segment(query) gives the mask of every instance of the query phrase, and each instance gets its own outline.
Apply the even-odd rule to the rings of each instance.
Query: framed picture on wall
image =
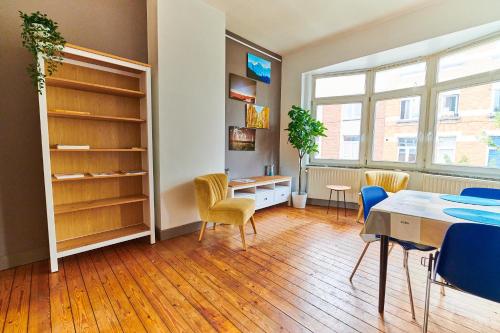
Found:
[[[271,62],[250,53],[247,53],[247,77],[263,82],[270,85],[271,79]]]
[[[255,151],[255,144],[256,130],[254,129],[237,127],[235,126],[229,126],[229,150],[242,151]]]
[[[246,104],[246,121],[245,126],[248,128],[265,129],[269,129],[269,115],[270,111],[269,107],[264,106],[260,106],[252,104]]]
[[[230,98],[238,100],[249,103],[255,103],[256,97],[256,81],[240,76],[231,73],[229,79],[230,77],[229,84],[230,88],[229,95]]]

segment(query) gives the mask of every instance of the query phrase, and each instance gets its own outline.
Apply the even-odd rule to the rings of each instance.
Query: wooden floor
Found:
[[[324,207],[311,207],[302,211],[284,206],[259,211],[256,216],[258,234],[254,235],[249,224],[246,233],[249,250],[242,252],[239,230],[230,226],[218,226],[215,231],[208,229],[202,243],[198,243],[194,234],[150,245],[145,240],[127,243],[97,251],[66,258],[60,262],[60,272],[49,275],[47,260],[0,272],[0,327],[6,332],[46,332],[100,331],[155,332],[182,331],[212,332],[218,331],[273,332],[277,331],[298,332],[420,332],[423,309],[425,269],[419,263],[420,255],[412,252],[410,267],[418,322],[412,322],[402,262],[402,252],[396,248],[391,254],[389,260],[386,312],[383,320],[377,312],[378,278],[378,245],[371,246],[351,286],[348,277],[364,245],[358,235],[361,226],[354,222],[355,211],[349,211],[349,216],[336,222],[334,208],[328,216]],[[438,288],[434,288],[432,295],[430,332],[500,332],[500,305],[448,290],[446,296],[440,296]]]

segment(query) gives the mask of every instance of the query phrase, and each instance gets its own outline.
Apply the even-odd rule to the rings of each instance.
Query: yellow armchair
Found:
[[[194,181],[196,193],[196,198],[200,216],[202,221],[202,225],[199,237],[200,242],[204,235],[206,227],[208,222],[214,223],[214,230],[216,223],[229,224],[233,224],[239,226],[244,251],[247,249],[244,230],[245,224],[250,220],[255,234],[257,233],[253,216],[255,209],[255,200],[246,198],[233,198],[227,199],[228,180],[226,174],[211,174],[203,176],[197,177]]]
[[[403,172],[389,171],[378,170],[376,171],[366,171],[365,174],[366,184],[369,186],[379,186],[383,188],[390,196],[394,193],[407,188],[408,183],[409,179],[409,175]],[[359,207],[357,219],[358,223],[363,213],[363,207],[362,202],[361,195],[359,195],[358,203]]]

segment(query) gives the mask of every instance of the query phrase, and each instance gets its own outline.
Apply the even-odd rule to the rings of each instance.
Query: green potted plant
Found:
[[[47,65],[47,71],[50,76],[56,71],[58,66],[62,63],[62,51],[66,42],[59,32],[57,23],[47,17],[47,15],[38,12],[27,14],[20,11],[19,13],[22,20],[22,44],[31,54],[33,58],[33,63],[28,65],[27,71],[34,85],[40,94],[45,82],[45,74],[38,61],[39,53],[43,56]]]
[[[303,160],[304,156],[319,152],[317,141],[316,139],[321,136],[326,137],[325,131],[327,130],[322,122],[313,118],[310,111],[295,105],[294,104],[288,114],[291,120],[288,126],[285,130],[288,131],[288,142],[298,151],[299,163],[298,186],[297,192],[292,192],[292,202],[294,207],[299,208],[305,208],[307,197],[307,193],[302,190],[302,182]]]

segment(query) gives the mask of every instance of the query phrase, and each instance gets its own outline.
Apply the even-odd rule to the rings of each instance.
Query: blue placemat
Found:
[[[458,218],[471,221],[488,224],[496,225],[500,225],[500,213],[491,212],[482,210],[471,209],[465,208],[446,208],[442,210],[446,214]]]
[[[440,198],[445,200],[454,202],[474,205],[489,206],[500,206],[500,200],[491,199],[475,197],[470,196],[450,195],[441,195]]]

